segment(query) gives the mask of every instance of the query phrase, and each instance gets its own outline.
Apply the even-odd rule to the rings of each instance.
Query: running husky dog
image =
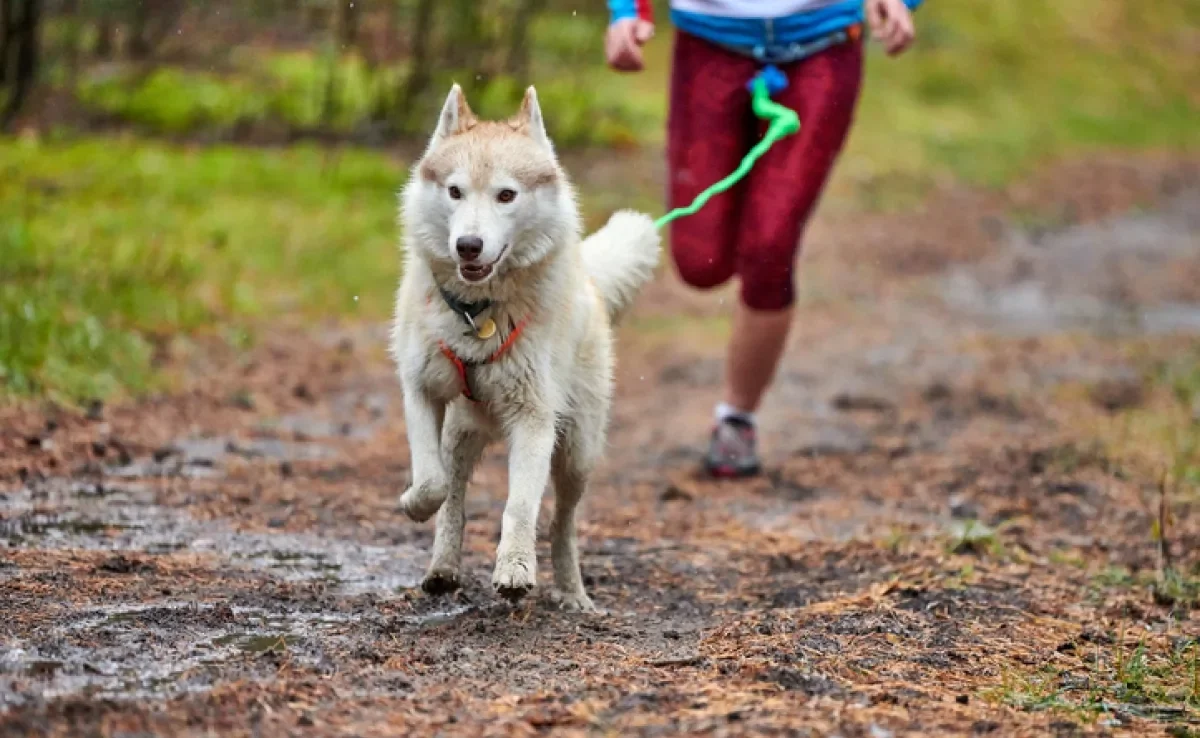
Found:
[[[458,587],[466,485],[488,441],[503,439],[509,447],[509,487],[492,581],[495,591],[513,601],[528,593],[536,584],[535,526],[544,489],[551,479],[557,496],[550,534],[556,599],[565,610],[593,610],[581,578],[576,540],[575,510],[605,444],[613,381],[613,325],[652,275],[659,257],[659,236],[649,216],[618,211],[600,231],[581,242],[581,223],[574,192],[548,138],[534,88],[528,89],[517,117],[505,122],[477,120],[456,84],[448,95],[431,141],[401,194],[406,266],[398,292],[391,346],[403,390],[406,425],[412,460],[411,483],[400,499],[400,509],[416,522],[438,513],[431,562],[422,586],[431,594]]]

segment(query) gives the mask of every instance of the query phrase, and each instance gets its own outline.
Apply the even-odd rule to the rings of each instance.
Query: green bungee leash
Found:
[[[675,220],[696,213],[715,195],[727,191],[748,174],[757,160],[778,141],[799,131],[800,121],[796,112],[771,100],[771,95],[787,87],[787,79],[783,72],[774,66],[766,66],[748,83],[752,96],[752,110],[758,118],[769,121],[768,128],[764,136],[741,161],[736,170],[700,193],[690,205],[674,209],[657,219],[654,224],[656,228],[660,229]]]

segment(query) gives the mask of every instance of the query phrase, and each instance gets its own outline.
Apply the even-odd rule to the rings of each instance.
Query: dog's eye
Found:
[[[460,188],[456,186],[450,186],[448,189],[448,193],[452,200],[459,200],[463,198],[463,194]]]
[[[511,203],[516,198],[517,194],[513,189],[502,189],[497,194],[496,198],[501,203]]]

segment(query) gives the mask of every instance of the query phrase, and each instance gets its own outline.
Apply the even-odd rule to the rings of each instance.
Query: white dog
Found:
[[[406,268],[398,292],[391,348],[404,392],[404,409],[412,458],[411,484],[399,500],[402,511],[417,522],[438,513],[432,558],[423,586],[430,593],[458,587],[466,484],[488,441],[504,439],[509,447],[509,487],[492,583],[498,593],[515,601],[536,584],[535,536],[541,499],[548,480],[553,480],[557,500],[550,534],[556,598],[566,610],[593,609],[582,583],[576,541],[575,510],[605,443],[612,391],[613,341],[611,327],[651,276],[659,258],[659,238],[650,217],[630,212],[617,212],[601,230],[582,242],[580,218],[573,190],[548,138],[534,88],[528,88],[518,116],[503,122],[477,120],[456,84],[445,102],[434,135],[401,194]]]

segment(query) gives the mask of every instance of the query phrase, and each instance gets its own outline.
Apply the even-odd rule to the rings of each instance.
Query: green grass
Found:
[[[1101,419],[1097,457],[1111,459],[1104,470],[1115,476],[1120,467],[1140,468],[1142,474],[1158,479],[1171,507],[1194,502],[1200,498],[1200,347],[1180,344],[1164,357],[1143,356],[1137,351],[1131,358],[1142,366],[1142,379],[1146,397],[1134,407],[1124,409],[1110,417]],[[1149,534],[1154,543],[1161,537],[1157,518]]]
[[[1135,574],[1122,567],[1108,567],[1092,575],[1089,582],[1089,598],[1095,601],[1103,601],[1111,591],[1128,591],[1139,590],[1147,593],[1147,600],[1183,614],[1200,606],[1200,564],[1191,573],[1175,568],[1166,568],[1163,572],[1143,571]]]
[[[1193,496],[1200,487],[1200,351],[1182,352],[1174,361],[1163,364],[1155,373],[1155,379],[1161,384],[1170,388],[1175,404],[1174,413],[1168,413],[1168,423],[1167,444],[1172,456],[1168,472],[1168,492],[1180,498],[1184,495]]]
[[[1182,610],[1187,609],[1192,609],[1200,605],[1200,578],[1187,575],[1174,568],[1164,570],[1162,575],[1153,583],[1152,588],[1155,601],[1163,606],[1178,607]]]
[[[955,521],[946,533],[945,551],[947,555],[963,554],[968,555],[988,556],[998,559],[1005,559],[1007,551],[998,531],[977,520],[969,519],[962,521]]]
[[[122,389],[141,390],[151,385],[152,342],[179,332],[214,331],[228,323],[278,316],[338,316],[359,311],[376,316],[386,311],[397,274],[395,195],[403,175],[399,166],[376,154],[354,152],[327,155],[311,147],[269,152],[219,148],[187,150],[135,141],[96,140],[50,145],[8,140],[0,143],[0,391],[12,394],[51,394],[66,400],[106,395]]]
[[[1173,644],[1149,644],[1144,639],[1130,646],[1122,634],[1114,634],[1113,642],[1107,645],[1077,644],[1078,653],[1072,664],[1066,666],[1049,664],[1034,672],[1009,671],[1003,675],[999,686],[986,692],[984,698],[1030,712],[1047,711],[1086,721],[1113,714],[1144,718],[1163,724],[1185,724],[1195,721],[1200,713],[1200,642],[1180,638]]]

